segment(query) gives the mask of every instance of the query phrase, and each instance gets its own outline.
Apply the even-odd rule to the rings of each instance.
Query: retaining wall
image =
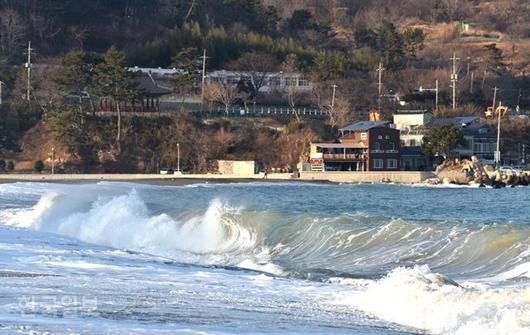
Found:
[[[345,183],[360,183],[364,182],[373,183],[378,183],[386,181],[397,183],[404,183],[408,184],[415,183],[421,183],[427,179],[437,177],[433,172],[415,171],[399,171],[395,172],[385,171],[379,172],[302,172],[300,176],[301,180],[327,181]]]

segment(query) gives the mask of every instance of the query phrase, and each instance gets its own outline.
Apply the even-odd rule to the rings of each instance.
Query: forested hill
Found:
[[[48,160],[49,147],[62,145],[61,156],[65,163],[77,164],[79,171],[94,171],[99,168],[111,171],[156,171],[157,164],[173,164],[178,146],[185,148],[183,162],[195,171],[209,171],[215,159],[254,159],[269,167],[289,168],[297,164],[307,151],[309,141],[333,139],[337,127],[364,118],[368,111],[378,107],[383,117],[389,119],[397,108],[432,109],[437,116],[483,114],[486,107],[492,105],[492,96],[517,113],[527,113],[530,108],[530,2],[526,0],[139,0],[0,0],[0,79],[3,84],[0,111],[0,154],[16,161],[15,169],[24,169],[23,161]],[[265,123],[265,127],[221,121],[209,126],[191,113],[175,113],[174,117],[151,121],[135,118],[109,118],[86,115],[81,98],[87,92],[90,110],[95,113],[97,99],[103,97],[116,103],[129,100],[139,92],[129,87],[132,74],[124,70],[126,66],[155,67],[178,67],[183,70],[168,83],[177,98],[197,93],[203,48],[207,53],[207,72],[220,68],[260,73],[272,71],[299,72],[311,83],[311,92],[297,94],[293,91],[262,93],[255,84],[224,88],[239,94],[238,103],[319,108],[331,113],[328,121],[305,124],[299,120],[280,129],[278,125]],[[522,121],[506,129],[513,143],[528,143],[529,121]],[[210,104],[232,105],[235,95],[228,103],[210,93],[203,97]],[[26,52],[31,40],[31,80],[27,80]],[[458,80],[452,86],[453,54],[457,60],[454,65]],[[376,70],[381,64],[382,82],[378,85]],[[67,96],[79,96],[79,104],[68,101]],[[439,84],[439,99],[434,98],[433,88]],[[112,89],[117,77],[122,89]],[[213,92],[214,85],[204,93]]]
[[[438,24],[457,22],[467,22],[491,37],[501,37],[514,41],[530,37],[530,3],[525,0],[499,0],[493,1],[465,0],[245,0],[0,0],[0,55],[3,62],[17,63],[23,60],[23,49],[28,40],[32,41],[40,57],[58,56],[73,48],[102,52],[114,45],[128,52],[130,61],[136,65],[168,66],[175,52],[182,46],[220,47],[219,40],[232,49],[225,52],[218,51],[210,66],[221,66],[224,61],[238,56],[239,48],[264,48],[265,43],[256,41],[270,38],[276,40],[283,39],[283,50],[274,50],[280,57],[302,45],[322,49],[339,50],[350,53],[364,46],[355,36],[362,33],[367,28],[375,30],[386,20],[402,30],[411,25],[424,27],[427,34],[432,29],[439,30]],[[186,23],[195,25],[185,29]],[[447,43],[450,36],[443,36]]]

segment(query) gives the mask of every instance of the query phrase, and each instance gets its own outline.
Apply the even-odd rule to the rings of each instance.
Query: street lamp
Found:
[[[177,173],[180,174],[180,143],[177,143]]]
[[[52,154],[51,161],[52,159],[51,166],[51,174],[54,175],[54,169],[55,153],[55,147],[52,147]]]
[[[438,80],[436,80],[435,83],[435,87],[434,89],[430,88],[423,88],[421,85],[419,88],[419,92],[430,91],[432,91],[436,93],[435,100],[436,109],[438,112],[438,104],[439,98],[438,100],[439,94],[439,89]]]

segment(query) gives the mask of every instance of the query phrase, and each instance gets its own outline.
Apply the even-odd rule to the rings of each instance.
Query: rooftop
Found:
[[[137,86],[137,88],[143,95],[148,96],[153,96],[153,97],[171,94],[172,90],[169,88],[161,86],[150,76],[141,75],[134,78],[133,81]]]
[[[389,125],[391,123],[388,121],[362,121],[350,125],[340,129],[338,129],[342,132],[348,131],[352,132],[359,131],[365,131],[372,128],[379,127],[385,127]]]
[[[462,117],[444,118],[436,118],[432,120],[432,124],[438,126],[451,125],[459,128],[470,125],[471,124],[480,119],[476,116],[460,116]]]
[[[397,110],[395,113],[395,114],[400,115],[417,114],[426,114],[431,112],[427,110]]]
[[[338,148],[342,149],[351,148],[366,148],[366,145],[357,144],[349,143],[312,143],[315,145],[320,148],[331,148],[335,149]]]

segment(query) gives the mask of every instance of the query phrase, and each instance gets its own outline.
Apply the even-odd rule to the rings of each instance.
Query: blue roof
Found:
[[[348,131],[365,131],[372,128],[377,127],[387,126],[390,122],[388,121],[362,121],[350,125],[343,128],[339,129],[341,132]]]

